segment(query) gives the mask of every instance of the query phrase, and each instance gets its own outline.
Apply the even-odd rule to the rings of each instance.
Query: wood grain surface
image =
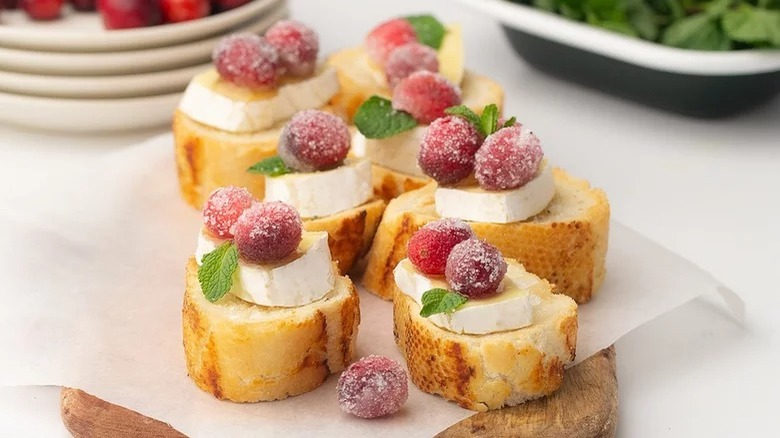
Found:
[[[616,431],[618,399],[615,354],[613,346],[600,352],[567,371],[562,387],[553,395],[515,407],[476,414],[452,426],[438,434],[437,438],[472,437],[597,438],[613,437]],[[61,395],[61,414],[64,425],[77,438],[181,438],[185,436],[167,424],[102,400],[78,389],[63,387]]]

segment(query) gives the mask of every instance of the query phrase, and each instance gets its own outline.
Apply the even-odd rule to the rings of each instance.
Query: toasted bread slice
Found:
[[[604,266],[607,247],[610,209],[607,198],[603,191],[591,187],[587,181],[573,177],[561,169],[554,169],[556,194],[547,209],[527,221],[505,224],[473,222],[469,223],[476,234],[499,248],[505,257],[519,260],[527,270],[555,284],[556,291],[569,296],[579,303],[588,302],[602,283],[605,271]],[[411,235],[425,224],[439,218],[435,211],[434,199],[435,183],[420,189],[403,194],[388,204],[368,255],[362,283],[371,292],[385,299],[392,299],[395,287],[392,270],[406,255],[406,246]]]
[[[577,335],[577,306],[570,298],[550,293],[537,295],[541,302],[534,306],[533,324],[525,328],[483,335],[458,334],[438,327],[419,314],[420,306],[410,297],[396,290],[394,300],[394,332],[397,343],[406,360],[410,376],[415,385],[425,392],[439,395],[465,408],[480,411],[498,409],[505,406],[512,406],[553,393],[562,383],[565,365],[574,359]]]
[[[195,259],[191,257],[186,266],[186,284],[182,314],[184,347],[188,374],[200,388],[218,398],[239,402],[251,402],[277,400],[311,391],[324,382],[328,375],[343,370],[353,359],[360,315],[358,294],[352,282],[346,277],[337,277],[335,288],[318,301],[296,308],[265,307],[246,302],[228,294],[215,303],[205,300],[199,284]]]
[[[355,208],[329,216],[319,218],[304,220],[304,228],[308,231],[327,231],[329,236],[328,241],[331,254],[333,259],[337,263],[340,274],[344,274],[350,271],[357,260],[364,256],[370,247],[386,205],[385,201],[377,199]]]
[[[421,177],[400,172],[375,164],[372,167],[372,176],[374,192],[375,196],[389,202],[403,193],[420,188],[430,183],[432,180],[426,177]]]
[[[340,86],[340,91],[331,99],[331,105],[336,108],[351,121],[357,109],[363,102],[373,95],[377,95],[390,98],[391,92],[378,70],[372,66],[363,48],[357,47],[342,50],[328,57],[327,64],[337,69]],[[496,82],[488,78],[467,70],[460,85],[462,93],[462,103],[479,112],[488,104],[494,103],[503,108],[504,95],[503,88]]]

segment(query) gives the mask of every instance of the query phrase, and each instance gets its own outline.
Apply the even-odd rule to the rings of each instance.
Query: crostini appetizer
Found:
[[[360,315],[358,293],[349,278],[339,276],[330,255],[327,233],[304,231],[299,213],[292,207],[282,202],[257,202],[245,188],[228,187],[218,189],[210,195],[203,209],[203,224],[195,253],[186,265],[186,283],[182,315],[184,347],[188,374],[200,388],[218,398],[239,402],[251,402],[277,400],[311,391],[323,383],[330,374],[343,370],[353,359]]]
[[[495,82],[465,69],[465,56],[461,28],[457,25],[446,26],[430,14],[391,19],[376,26],[367,36],[362,46],[342,50],[329,57],[326,63],[337,69],[341,87],[332,100],[332,104],[351,119],[361,104],[373,95],[391,97],[393,89],[402,79],[416,71],[422,70],[439,73],[463,90],[463,104],[473,108],[481,108],[492,102],[501,103],[503,99],[503,88]]]
[[[282,201],[295,207],[304,219],[304,228],[309,231],[324,231],[328,232],[330,249],[341,273],[347,273],[354,264],[368,249],[375,233],[386,204],[382,199],[375,199],[372,187],[372,165],[367,159],[347,158],[351,142],[350,129],[341,118],[321,110],[305,110],[294,115],[281,132],[277,155],[259,162],[249,168],[248,172],[259,174],[256,178],[265,179],[265,201]]]
[[[587,181],[573,177],[563,170],[554,168],[545,160],[539,138],[526,127],[514,122],[514,118],[500,122],[497,107],[490,105],[480,116],[463,106],[448,109],[449,115],[433,121],[422,137],[418,165],[425,174],[438,182],[404,194],[389,203],[368,255],[363,282],[368,290],[386,299],[392,299],[395,287],[391,269],[405,256],[404,249],[412,234],[427,223],[441,217],[456,217],[467,221],[478,236],[499,248],[506,257],[518,260],[531,272],[555,284],[556,292],[567,294],[580,304],[589,301],[603,281],[609,229],[609,203],[603,191],[591,187]]]
[[[335,68],[318,64],[319,42],[317,34],[303,23],[284,19],[270,27],[264,37],[248,33],[230,35],[219,43],[213,53],[214,68],[197,75],[189,84],[174,115],[173,130],[176,148],[176,159],[181,191],[186,202],[199,209],[208,194],[218,187],[232,185],[250,188],[251,192],[262,194],[264,180],[247,176],[246,169],[257,161],[275,154],[280,130],[284,122],[299,110],[324,108],[340,88]]]
[[[446,217],[427,224],[411,237],[408,247],[408,257],[401,260],[393,270],[396,289],[393,306],[396,341],[406,361],[412,382],[425,392],[439,395],[467,409],[483,411],[515,405],[553,393],[562,383],[565,366],[574,360],[577,335],[577,305],[571,298],[551,293],[551,284],[525,270],[522,264],[504,257],[496,247],[478,238],[464,221]]]

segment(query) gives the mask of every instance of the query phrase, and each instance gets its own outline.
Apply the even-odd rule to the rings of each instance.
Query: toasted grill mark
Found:
[[[359,319],[359,315],[356,314],[357,303],[352,304],[356,299],[353,295],[349,299],[349,304],[346,304],[341,307],[341,323],[342,327],[341,348],[341,354],[344,367],[351,361],[353,352],[351,350],[351,339],[353,338],[356,325],[356,319]]]
[[[449,347],[448,355],[452,360],[455,367],[455,376],[454,374],[456,389],[457,387],[458,394],[465,395],[467,392],[470,381],[473,377],[475,371],[473,367],[467,365],[467,362],[463,356],[463,353],[461,349],[461,345],[457,343],[452,343]]]
[[[188,173],[192,180],[192,185],[196,186],[199,185],[198,171],[197,156],[197,140],[193,139],[189,139],[184,145],[184,149],[186,161],[188,166]],[[182,168],[182,173],[184,170]]]
[[[218,359],[214,338],[210,336],[205,348],[205,350],[202,357],[205,376],[206,374],[206,383],[210,392],[218,399],[224,399],[223,393],[219,381],[220,372],[219,372],[217,363]]]
[[[317,310],[315,317],[318,325],[321,325],[321,331],[318,340],[316,344],[321,346],[321,351],[327,353],[328,337],[328,332],[327,319],[323,312],[319,310]],[[323,361],[324,365],[330,369],[327,354],[324,354],[324,358]],[[306,364],[306,360],[304,360],[304,365]],[[316,351],[316,347],[312,348]]]

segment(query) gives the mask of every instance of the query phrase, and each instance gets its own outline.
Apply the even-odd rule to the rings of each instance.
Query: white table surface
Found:
[[[516,115],[539,135],[551,160],[608,191],[614,217],[700,265],[738,292],[747,303],[748,327],[738,328],[713,301],[700,299],[684,306],[630,333],[617,344],[620,399],[618,435],[622,437],[697,436],[768,436],[777,430],[776,396],[780,382],[775,370],[780,354],[780,289],[775,277],[780,271],[780,104],[780,98],[758,110],[733,119],[711,121],[690,119],[650,109],[543,75],[516,58],[495,22],[447,0],[346,1],[292,0],[293,16],[315,26],[321,32],[324,53],[357,43],[373,24],[392,15],[431,11],[444,20],[460,22],[464,27],[468,66],[501,81],[507,93],[507,113]],[[58,414],[58,387],[0,389],[0,436],[67,436]],[[12,147],[38,152],[66,148],[81,154],[92,154],[138,141],[165,129],[117,135],[84,137],[28,132],[0,126],[0,150]]]

